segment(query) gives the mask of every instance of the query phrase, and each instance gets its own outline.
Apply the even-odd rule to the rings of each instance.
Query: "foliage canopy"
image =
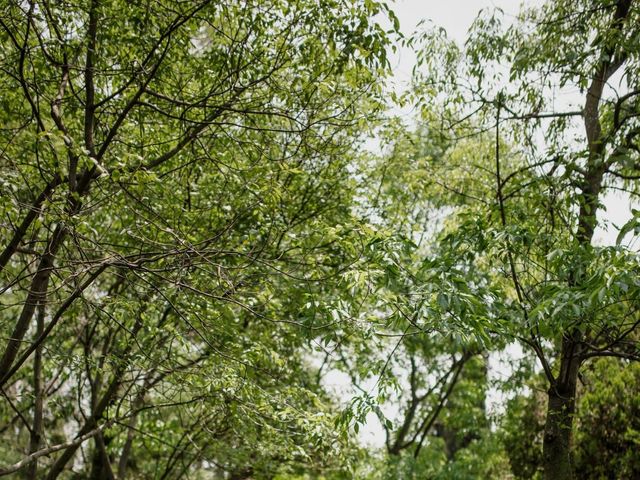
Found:
[[[0,476],[15,474],[30,478],[223,478],[227,479],[362,478],[602,478],[610,473],[631,478],[637,475],[639,360],[640,261],[633,243],[640,230],[638,211],[618,231],[616,245],[601,245],[597,239],[607,192],[623,191],[631,202],[640,194],[640,7],[635,0],[552,0],[507,22],[499,10],[481,12],[462,47],[432,29],[404,39],[392,9],[373,0],[254,0],[232,1],[10,0],[0,5],[0,167]],[[400,45],[418,52],[412,87],[402,95],[387,92],[388,55]],[[385,445],[369,452],[355,438],[367,417],[379,422]],[[417,109],[418,117],[408,121],[389,115],[387,97]],[[330,383],[341,375],[353,391],[341,397],[331,393]],[[494,367],[499,355],[523,352],[509,367]],[[490,408],[498,390],[506,398],[504,410]],[[372,135],[381,153],[370,151]]]

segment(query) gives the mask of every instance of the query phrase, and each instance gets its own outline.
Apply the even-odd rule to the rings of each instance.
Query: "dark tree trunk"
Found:
[[[110,437],[99,434],[94,437],[95,448],[93,452],[90,478],[94,480],[114,480],[115,477],[111,467],[111,460],[108,455],[106,448],[111,441]]]
[[[575,403],[575,397],[568,396],[550,389],[548,398],[549,400],[545,430],[543,450],[545,480],[557,480],[572,479],[571,439],[572,419]]]
[[[576,401],[576,391],[580,361],[579,338],[575,335],[571,338],[563,339],[561,365],[558,379],[550,387],[548,393],[548,402],[543,447],[543,467],[545,480],[573,480],[572,433]]]
[[[247,467],[247,468],[234,471],[230,473],[229,480],[247,480],[250,478],[253,473],[253,468],[251,467]]]
[[[66,228],[62,226],[58,226],[54,232],[45,250],[42,255],[36,272],[31,282],[29,290],[20,315],[0,360],[0,387],[9,379],[10,369],[18,353],[28,329],[37,305],[41,302],[45,301],[47,294],[49,280],[54,267],[54,261],[57,251],[64,241],[66,233]]]
[[[40,447],[42,442],[43,428],[43,416],[44,396],[42,364],[42,344],[36,348],[34,360],[33,375],[34,405],[34,415],[30,441],[29,454],[35,453]],[[38,305],[37,321],[36,338],[41,334],[44,329],[45,306],[43,302]],[[30,463],[26,471],[26,478],[31,479],[37,478],[38,459]]]

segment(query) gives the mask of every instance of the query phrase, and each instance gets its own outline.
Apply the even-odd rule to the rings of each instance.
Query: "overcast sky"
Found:
[[[423,20],[431,21],[433,25],[445,28],[449,37],[455,40],[460,44],[464,43],[468,29],[481,10],[500,8],[507,18],[516,16],[522,3],[520,0],[396,0],[391,5],[399,20],[402,31],[405,35],[409,35],[415,31],[419,22]],[[396,74],[404,79],[409,75],[414,59],[410,51],[406,50],[401,52],[394,66]],[[527,0],[526,5],[534,5],[542,3],[541,0]]]

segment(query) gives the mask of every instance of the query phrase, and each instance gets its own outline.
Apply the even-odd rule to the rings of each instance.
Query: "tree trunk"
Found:
[[[545,430],[543,450],[544,472],[546,480],[559,480],[572,479],[571,442],[572,416],[575,403],[575,397],[565,397],[553,391],[553,388],[549,390],[549,400]]]
[[[108,455],[107,448],[108,444],[111,442],[112,438],[99,433],[94,438],[95,447],[93,451],[91,470],[90,478],[93,480],[114,480],[115,478],[111,465],[111,460]]]
[[[34,408],[34,415],[32,429],[30,436],[29,454],[33,454],[41,447],[43,431],[43,415],[44,397],[42,359],[42,345],[38,345],[35,352],[33,372]],[[38,338],[42,333],[44,329],[45,305],[43,301],[37,307],[38,311],[36,319],[37,326],[35,338]],[[31,479],[37,478],[38,459],[34,459],[29,465],[26,471],[26,478]]]
[[[577,382],[580,361],[579,356],[579,347],[578,338],[563,339],[561,367],[558,379],[550,387],[548,393],[548,402],[543,447],[543,467],[545,480],[573,480],[572,435],[573,419],[575,411]]]
[[[47,296],[48,286],[49,280],[54,267],[54,260],[57,252],[64,240],[67,232],[65,227],[59,225],[54,232],[45,250],[42,255],[36,272],[31,282],[29,290],[20,315],[0,360],[0,388],[9,378],[9,373],[11,368],[20,348],[34,314],[36,307],[40,302],[44,302]]]

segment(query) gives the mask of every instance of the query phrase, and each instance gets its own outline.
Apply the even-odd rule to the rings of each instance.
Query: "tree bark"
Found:
[[[580,362],[580,333],[576,331],[573,336],[566,336],[562,342],[562,352],[560,370],[557,380],[552,384],[548,391],[548,402],[543,445],[544,480],[573,480],[572,435],[576,401],[576,392]]]
[[[92,458],[91,473],[90,478],[94,480],[115,480],[115,476],[111,465],[111,461],[107,449],[108,444],[111,442],[112,438],[104,435],[102,432],[93,437],[95,445]]]
[[[44,396],[45,394],[43,386],[42,370],[42,344],[36,348],[34,360],[33,385],[34,395],[35,399],[34,404],[34,413],[33,424],[30,439],[29,453],[32,454],[38,451],[42,443],[43,427],[43,416]],[[41,335],[44,328],[45,304],[43,302],[38,305],[38,311],[36,319],[37,323],[36,338]],[[29,465],[26,474],[26,478],[33,479],[37,478],[38,459],[36,457]]]
[[[572,415],[576,399],[572,396],[565,396],[555,392],[550,389],[548,398],[549,400],[545,430],[543,453],[544,463],[544,476],[546,480],[569,480],[574,478],[572,472],[571,443]]]
[[[31,282],[29,290],[20,315],[13,331],[0,360],[0,378],[6,380],[6,376],[13,364],[33,316],[37,305],[45,300],[47,295],[49,280],[54,267],[54,260],[57,252],[64,241],[67,232],[64,226],[59,225],[54,232],[41,258],[36,272]]]

